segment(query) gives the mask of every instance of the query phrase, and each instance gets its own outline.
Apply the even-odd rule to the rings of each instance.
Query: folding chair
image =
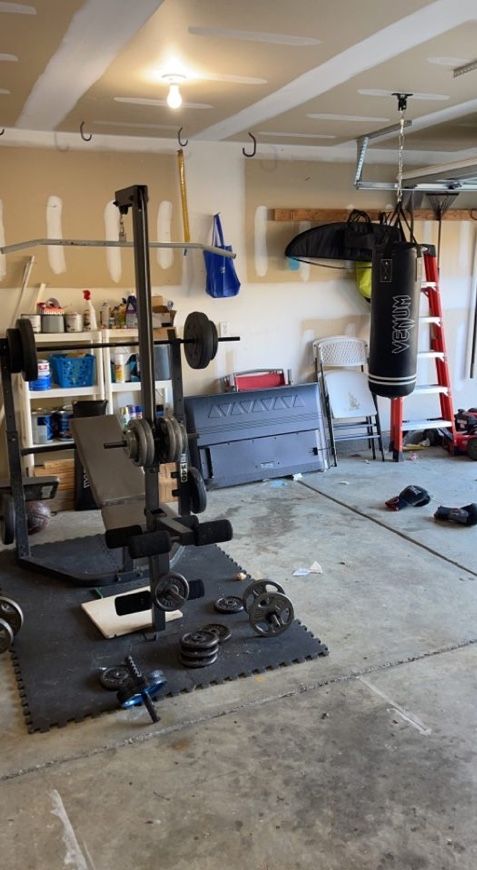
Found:
[[[366,439],[372,451],[373,459],[377,459],[375,443],[377,440],[383,461],[385,461],[380,420],[376,399],[369,389],[366,370],[367,364],[367,346],[365,341],[350,336],[333,336],[327,338],[314,340],[313,345],[316,378],[320,385],[328,423],[330,444],[334,465],[337,466],[336,442],[359,439]]]

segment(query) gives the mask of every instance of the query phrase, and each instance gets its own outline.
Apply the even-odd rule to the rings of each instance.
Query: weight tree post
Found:
[[[147,204],[148,200],[148,191],[146,185],[135,185],[115,192],[115,202],[121,214],[126,214],[132,208],[133,230],[133,240],[136,286],[139,348],[141,373],[141,396],[144,416],[155,434],[156,428],[155,375],[149,251]],[[159,508],[159,462],[151,467],[144,468],[145,480],[145,505],[146,527],[149,532],[157,530],[157,519]],[[148,556],[151,594],[161,574],[169,571],[169,554]],[[165,614],[157,608],[153,606],[153,619],[157,631],[165,628]]]

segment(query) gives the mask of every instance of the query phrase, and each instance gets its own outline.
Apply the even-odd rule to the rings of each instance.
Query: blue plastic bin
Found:
[[[83,387],[92,386],[95,382],[95,369],[96,359],[93,354],[87,354],[82,356],[73,357],[65,355],[53,355],[49,358],[52,369],[54,382],[60,387],[65,388]]]

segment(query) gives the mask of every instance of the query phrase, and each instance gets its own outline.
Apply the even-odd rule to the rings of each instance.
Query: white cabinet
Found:
[[[18,384],[18,401],[19,427],[21,435],[21,446],[25,448],[45,446],[35,443],[32,421],[32,411],[43,409],[50,412],[79,398],[104,399],[108,401],[108,413],[119,413],[119,409],[125,405],[141,405],[140,382],[115,383],[112,378],[111,359],[115,349],[107,348],[92,348],[88,352],[87,343],[117,343],[124,347],[128,347],[128,340],[137,341],[137,330],[124,329],[88,331],[84,333],[35,334],[38,355],[39,359],[48,357],[53,353],[68,353],[68,345],[80,343],[85,344],[84,353],[94,353],[96,358],[95,375],[95,382],[92,386],[64,388],[55,386],[47,390],[31,390],[28,383],[20,377],[16,379]],[[170,381],[157,381],[156,386],[157,403],[166,407],[172,405],[172,389]],[[72,440],[55,440],[46,442],[66,449],[73,444]],[[35,464],[35,454],[30,454],[24,457],[24,464],[27,471]],[[42,352],[42,345],[57,344],[62,350]],[[131,353],[137,352],[137,347],[130,347]]]

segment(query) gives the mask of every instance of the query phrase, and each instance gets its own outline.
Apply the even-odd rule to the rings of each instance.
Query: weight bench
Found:
[[[113,579],[120,580],[149,576],[152,588],[134,595],[130,594],[117,597],[115,605],[118,616],[151,608],[155,579],[165,577],[179,557],[185,545],[200,546],[232,539],[232,529],[227,519],[200,523],[195,515],[179,516],[171,506],[160,504],[156,519],[156,530],[147,530],[145,511],[145,479],[143,470],[132,462],[123,449],[110,449],[109,445],[120,445],[124,436],[118,420],[113,414],[94,417],[76,418],[71,419],[71,430],[79,457],[86,471],[93,495],[102,515],[106,530],[105,541],[109,549],[123,548],[123,566]],[[191,581],[188,598],[200,597],[204,594],[203,581]],[[155,607],[157,629],[165,626],[157,624],[162,615]],[[138,565],[137,560],[148,558],[148,565]],[[99,583],[112,582],[101,577]]]

